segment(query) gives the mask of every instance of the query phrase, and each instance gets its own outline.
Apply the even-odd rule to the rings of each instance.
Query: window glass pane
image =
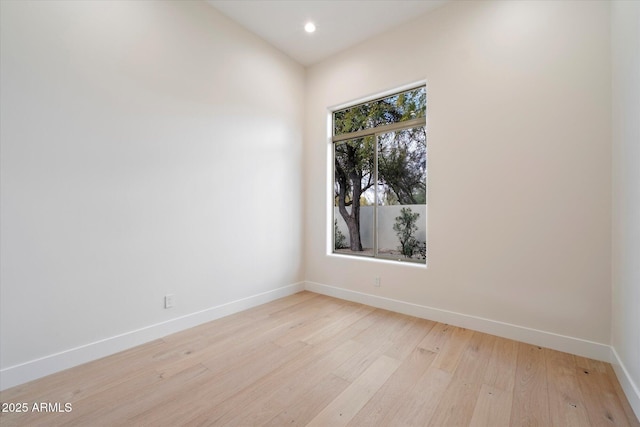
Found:
[[[383,125],[424,117],[426,108],[426,94],[425,87],[421,87],[380,99],[361,104],[338,111],[334,112],[334,135],[339,135],[371,128]]]
[[[426,233],[427,215],[427,152],[425,126],[426,106],[426,93],[425,86],[350,107],[333,113],[334,125],[333,147],[334,151],[333,249],[335,253],[378,257],[426,264],[427,254],[427,237]]]
[[[375,139],[373,136],[350,140],[334,144],[334,252],[373,256],[373,249],[374,235],[373,228],[374,220],[373,205],[375,201],[374,160]]]
[[[377,147],[378,166],[377,199],[377,224],[376,231],[377,237],[378,257],[408,260],[426,263],[426,195],[427,157],[426,136],[424,126],[379,135]]]

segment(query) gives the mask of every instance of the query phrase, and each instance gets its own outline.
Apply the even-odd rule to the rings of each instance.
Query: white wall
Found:
[[[640,418],[640,3],[631,1],[613,1],[612,6],[613,141],[613,306],[612,345],[616,354],[614,366],[638,417]]]
[[[73,349],[233,301],[271,291],[302,281],[302,228],[301,183],[304,68],[201,2],[159,2],[1,1],[1,278],[0,357],[4,380],[10,377],[13,367]],[[163,295],[175,293],[176,308],[163,310]]]
[[[611,128],[610,11],[608,2],[475,1],[450,3],[398,29],[372,39],[308,69],[305,137],[306,209],[306,278],[311,282],[378,297],[486,319],[540,331],[550,336],[565,335],[606,350],[610,342],[611,324]],[[429,269],[327,255],[327,230],[331,230],[328,179],[329,145],[326,127],[328,108],[426,78],[427,84],[427,129],[429,153]],[[374,276],[381,277],[382,287],[374,287]]]

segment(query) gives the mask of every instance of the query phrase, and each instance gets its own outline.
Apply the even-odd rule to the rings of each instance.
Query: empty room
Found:
[[[281,426],[640,426],[640,2],[631,0],[343,0],[295,1],[151,0],[0,0],[0,426],[174,426],[178,425]]]

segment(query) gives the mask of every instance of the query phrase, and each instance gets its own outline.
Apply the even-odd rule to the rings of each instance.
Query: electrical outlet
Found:
[[[381,278],[378,276],[377,275],[374,279],[374,286],[376,287],[380,287],[381,285]]]
[[[164,308],[166,309],[171,308],[173,307],[175,303],[173,294],[169,294],[164,296]]]

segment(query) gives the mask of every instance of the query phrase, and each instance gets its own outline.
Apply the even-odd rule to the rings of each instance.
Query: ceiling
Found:
[[[206,0],[222,13],[265,40],[305,66],[311,65],[349,47],[408,21],[437,7],[450,0],[243,0]],[[316,33],[308,34],[304,31],[304,24],[309,21],[313,21],[317,28]]]

